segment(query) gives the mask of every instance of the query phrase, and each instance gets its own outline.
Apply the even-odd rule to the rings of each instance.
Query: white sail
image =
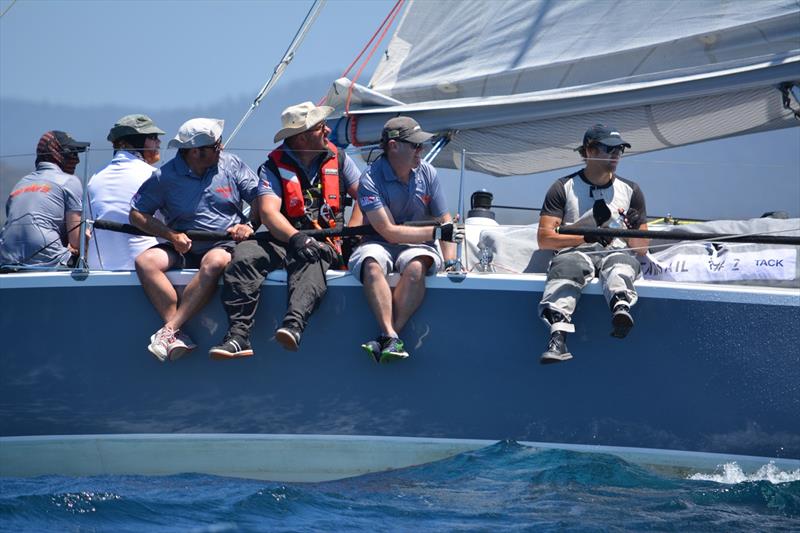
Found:
[[[785,108],[780,85],[800,81],[800,3],[796,0],[747,0],[713,1],[623,0],[517,1],[445,0],[411,2],[368,87],[403,104],[352,107],[349,127],[339,129],[351,143],[366,144],[376,141],[385,118],[401,113],[413,115],[428,131],[459,131],[436,161],[437,165],[456,167],[463,147],[468,151],[467,167],[494,175],[525,174],[578,164],[578,156],[572,152],[586,126],[596,122],[609,123],[623,131],[637,153],[706,140],[798,125],[791,110]]]

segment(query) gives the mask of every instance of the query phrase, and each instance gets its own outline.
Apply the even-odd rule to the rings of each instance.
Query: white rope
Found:
[[[305,38],[310,28],[317,19],[326,0],[315,0],[301,25],[291,43],[284,54],[280,62],[276,65],[270,78],[261,89],[249,108],[226,141],[222,146],[227,146],[243,126],[263,99],[275,85],[293,59],[296,51]]]

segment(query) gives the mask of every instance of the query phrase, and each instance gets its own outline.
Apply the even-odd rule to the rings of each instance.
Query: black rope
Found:
[[[560,226],[556,230],[559,234],[568,235],[593,236],[619,238],[639,238],[682,241],[719,241],[739,243],[766,244],[774,244],[800,246],[800,237],[757,234],[752,235],[709,233],[696,233],[678,230],[672,231],[634,230],[629,229],[577,227],[569,226]]]

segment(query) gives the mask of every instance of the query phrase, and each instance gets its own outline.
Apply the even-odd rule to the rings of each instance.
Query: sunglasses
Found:
[[[616,154],[624,154],[625,149],[624,145],[613,146],[609,146],[601,143],[595,143],[593,146],[606,153],[611,155]]]
[[[312,132],[323,131],[327,128],[327,124],[325,120],[319,123],[319,124],[308,130],[306,131]]]
[[[399,140],[399,142],[410,145],[415,151],[419,150],[423,147],[423,143],[415,143],[405,140]]]

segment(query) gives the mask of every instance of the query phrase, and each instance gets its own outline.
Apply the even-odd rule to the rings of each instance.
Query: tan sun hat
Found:
[[[327,106],[315,106],[312,102],[308,101],[300,104],[288,107],[282,112],[281,117],[282,129],[277,132],[274,137],[274,142],[278,142],[290,137],[309,130],[315,125],[325,119],[333,112],[334,108]]]

